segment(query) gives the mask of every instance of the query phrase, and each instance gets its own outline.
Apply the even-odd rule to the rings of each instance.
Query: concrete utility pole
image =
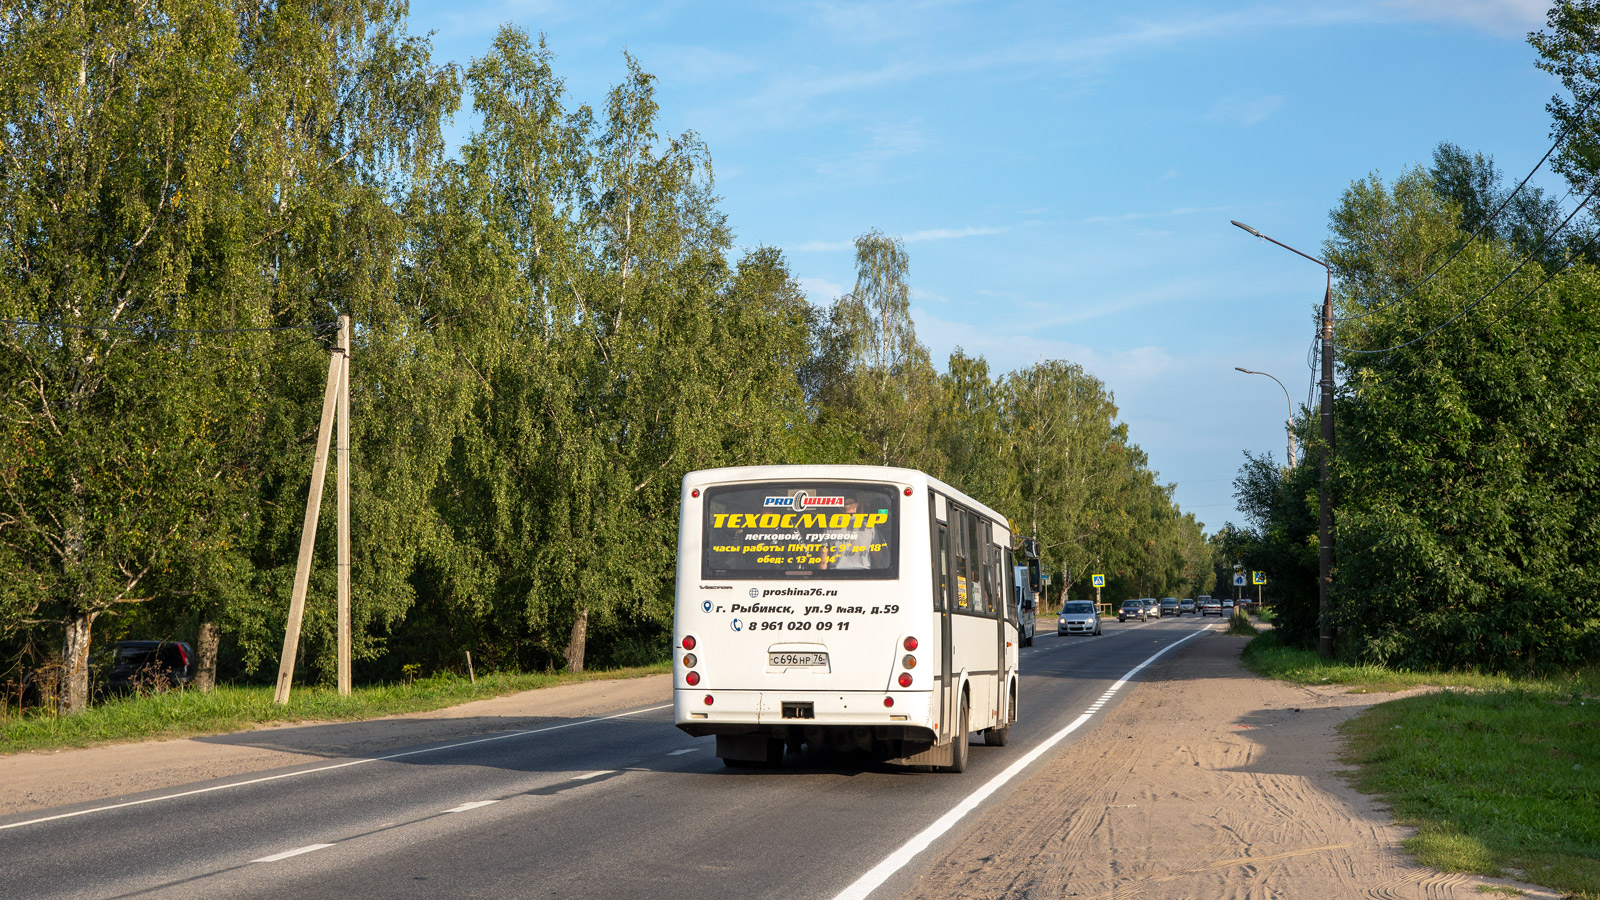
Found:
[[[350,583],[351,551],[350,547],[349,418],[349,397],[352,339],[351,320],[349,316],[341,316],[337,359],[340,363],[340,381],[337,416],[338,434],[336,454],[337,530],[337,690],[342,697],[351,694],[351,608]]]
[[[348,317],[341,319],[340,344],[331,357],[324,395],[301,539],[276,687],[274,702],[280,705],[286,704],[289,699],[298,646],[326,471],[326,465],[334,417],[344,372],[345,343],[347,339]]]
[[[1232,224],[1259,238],[1273,243],[1324,267],[1327,274],[1327,284],[1321,312],[1320,332],[1321,381],[1320,428],[1322,444],[1319,483],[1320,507],[1319,536],[1319,658],[1331,659],[1333,655],[1334,637],[1331,624],[1330,595],[1333,552],[1331,498],[1329,487],[1329,468],[1334,438],[1333,409],[1333,321],[1331,295],[1331,268],[1327,263],[1260,233],[1251,227],[1233,219]]]

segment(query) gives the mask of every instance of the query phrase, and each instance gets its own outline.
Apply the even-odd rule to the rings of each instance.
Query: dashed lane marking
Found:
[[[466,803],[444,811],[446,813],[460,813],[479,808],[499,802],[499,800],[480,800]]]
[[[320,843],[305,846],[260,858],[251,862],[258,863],[274,862],[334,846],[334,844]]]
[[[107,811],[296,777],[350,767],[432,753],[480,744],[533,735],[672,708],[670,703],[657,706],[534,729],[506,733],[440,746],[368,758],[352,760],[324,766],[158,796],[36,818],[0,826],[0,830],[4,830]]]

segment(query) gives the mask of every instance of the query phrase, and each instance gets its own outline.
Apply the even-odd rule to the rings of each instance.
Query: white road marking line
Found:
[[[592,779],[600,776],[614,773],[619,770],[603,770],[576,776],[570,780],[579,781]]]
[[[1024,771],[1058,743],[1091,719],[1091,714],[1086,712],[1013,763],[895,851],[836,896],[832,900],[863,900],[984,801],[1016,776]],[[1167,652],[1194,638],[1208,632],[1204,630],[1194,632],[1161,649],[1130,670],[1107,691],[1108,695],[1121,689],[1135,675]]]
[[[333,844],[321,843],[306,846],[253,860],[254,863],[274,862],[334,846]]]
[[[669,752],[664,755],[671,756],[677,756],[695,752],[700,748],[689,748],[685,749],[682,749]]]
[[[0,826],[3,830],[123,808],[185,797],[371,763],[402,758],[513,738],[538,734],[671,708],[672,704],[658,706],[535,729],[502,734],[436,747],[410,751],[378,757],[352,760],[320,767],[142,799],[27,820]]]
[[[465,803],[459,806],[443,811],[446,813],[459,813],[479,808],[499,802],[499,800],[483,800]]]

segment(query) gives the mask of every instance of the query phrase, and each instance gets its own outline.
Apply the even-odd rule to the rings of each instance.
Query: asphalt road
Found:
[[[712,738],[689,738],[672,726],[670,704],[593,719],[562,720],[433,747],[404,748],[369,760],[339,760],[140,795],[135,805],[85,804],[0,819],[0,897],[7,898],[422,898],[764,898],[794,900],[899,896],[951,836],[962,834],[977,817],[958,819],[942,836],[917,835],[958,808],[987,808],[1027,785],[1026,773],[997,788],[994,778],[1052,739],[1051,753],[1086,734],[1127,692],[1107,690],[1151,655],[1220,622],[1187,617],[1122,625],[1109,618],[1100,637],[1056,637],[1054,617],[1041,617],[1036,647],[1023,649],[1020,715],[1008,747],[991,749],[975,738],[966,774],[922,773],[846,755],[809,752],[775,770],[727,769],[712,755]]]

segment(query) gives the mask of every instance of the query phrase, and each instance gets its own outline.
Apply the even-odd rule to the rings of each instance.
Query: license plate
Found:
[[[828,654],[824,652],[769,652],[769,665],[774,667],[781,666],[791,667],[804,666],[813,666],[824,667],[828,665]]]

